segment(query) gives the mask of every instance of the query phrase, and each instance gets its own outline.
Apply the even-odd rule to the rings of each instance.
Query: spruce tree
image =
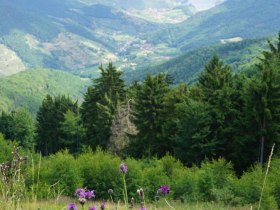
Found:
[[[81,110],[82,120],[84,126],[86,130],[86,134],[87,144],[94,148],[97,146],[101,146],[102,148],[106,148],[110,137],[110,130],[117,106],[125,99],[125,87],[124,82],[121,78],[122,72],[117,70],[115,66],[110,62],[104,70],[103,66],[100,66],[101,76],[93,81],[93,85],[89,87],[85,95],[84,100],[81,106]]]
[[[147,77],[140,86],[138,91],[136,97],[133,110],[133,121],[136,127],[138,132],[136,136],[131,140],[131,144],[129,149],[132,154],[137,157],[141,157],[144,155],[148,156],[153,155],[163,155],[166,151],[162,151],[162,146],[165,144],[162,137],[163,133],[163,125],[165,121],[164,108],[164,100],[166,95],[169,91],[169,79],[166,74],[160,74],[156,76],[148,75]]]
[[[54,98],[49,95],[43,100],[41,107],[40,105],[39,110],[37,113],[37,124],[36,128],[37,134],[37,150],[41,151],[43,155],[46,155],[54,153],[62,149],[65,149],[69,147],[69,143],[65,142],[68,141],[67,136],[64,132],[62,128],[62,124],[64,121],[64,117],[65,113],[69,110],[75,113],[78,113],[78,106],[77,102],[73,102],[70,98],[63,95],[54,97]]]

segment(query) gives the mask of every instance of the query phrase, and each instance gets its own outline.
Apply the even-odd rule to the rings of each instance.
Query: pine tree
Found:
[[[101,77],[93,81],[93,85],[88,88],[88,89],[81,107],[81,112],[83,124],[86,130],[86,134],[87,144],[94,148],[99,145],[103,148],[106,148],[110,137],[110,130],[111,126],[115,113],[117,107],[119,103],[125,99],[125,87],[124,82],[121,78],[122,72],[118,71],[114,65],[110,63],[104,70],[103,66],[100,67]]]
[[[203,102],[195,101],[191,99],[187,99],[178,106],[181,111],[181,115],[179,118],[177,127],[178,131],[173,137],[174,146],[175,150],[175,157],[180,159],[183,163],[190,166],[194,163],[199,164],[206,158],[211,158],[215,156],[216,152],[217,142],[212,139],[210,127],[211,123],[211,117],[209,114],[209,108],[207,104]]]
[[[275,56],[270,58],[262,62],[259,66],[260,72],[260,76],[252,81],[248,89],[247,108],[251,110],[252,121],[254,121],[258,128],[256,134],[256,138],[260,139],[260,156],[259,161],[262,165],[266,156],[267,157],[269,150],[273,143],[279,142],[280,132],[280,125],[279,127],[280,119],[280,67],[280,59]]]
[[[231,141],[232,133],[232,128],[231,123],[235,116],[232,98],[234,91],[232,87],[232,83],[233,79],[230,67],[222,62],[217,55],[214,55],[210,62],[206,65],[204,70],[199,77],[198,82],[198,86],[201,90],[202,96],[201,100],[207,105],[208,109],[208,113],[211,119],[209,126],[211,132],[210,137],[211,141],[216,143],[212,145],[215,146],[215,152],[212,153],[216,155],[213,157],[226,156],[228,153],[227,148]]]
[[[138,132],[134,139],[132,139],[131,144],[129,149],[132,154],[137,157],[140,157],[144,155],[156,155],[162,156],[166,151],[162,151],[162,145],[164,145],[163,138],[162,139],[163,131],[163,124],[166,120],[164,114],[164,100],[166,95],[169,91],[169,80],[166,74],[160,74],[156,76],[147,75],[147,77],[140,86],[135,101],[133,111],[133,122],[136,127]]]
[[[77,102],[73,102],[69,97],[63,96],[57,96],[53,98],[48,94],[43,101],[41,107],[40,105],[39,110],[37,113],[37,124],[36,128],[37,132],[37,149],[42,152],[43,155],[46,155],[54,153],[62,149],[68,148],[69,144],[64,142],[67,141],[67,135],[63,132],[62,125],[64,121],[64,117],[65,113],[69,110],[75,113],[78,113],[78,106]]]

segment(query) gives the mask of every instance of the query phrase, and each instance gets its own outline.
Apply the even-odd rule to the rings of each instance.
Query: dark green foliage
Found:
[[[167,75],[163,74],[160,74],[154,77],[149,74],[147,77],[139,87],[135,100],[133,112],[133,121],[136,127],[138,132],[132,141],[129,147],[132,154],[136,157],[155,155],[163,156],[170,148],[168,144],[167,139],[163,138],[163,123],[166,119],[164,113],[164,101],[167,94],[170,90]]]
[[[260,163],[263,164],[264,158],[268,156],[269,150],[273,143],[279,142],[279,136],[280,128],[279,124],[280,120],[279,116],[280,110],[279,108],[280,104],[280,85],[279,87],[280,71],[279,65],[280,63],[280,54],[278,49],[280,41],[280,34],[279,37],[278,44],[275,48],[269,41],[270,47],[270,51],[263,53],[264,57],[261,61],[263,61],[258,65],[259,69],[257,76],[253,79],[251,83],[248,87],[248,93],[247,106],[248,116],[251,117],[251,122],[255,121],[255,123],[258,127],[255,137],[255,141],[260,141]],[[251,113],[249,109],[253,111]]]
[[[81,113],[84,126],[86,130],[87,144],[94,148],[98,145],[105,149],[109,140],[111,124],[116,110],[119,104],[124,100],[125,96],[124,81],[120,78],[122,73],[122,72],[117,71],[116,67],[111,63],[104,69],[101,65],[100,69],[101,71],[101,78],[95,79],[93,85],[89,87],[87,92],[85,95],[84,101],[81,106]]]
[[[216,148],[217,142],[213,141],[210,137],[210,126],[211,118],[207,109],[207,105],[203,103],[190,100],[180,105],[183,112],[178,123],[178,132],[174,135],[173,139],[175,143],[175,156],[181,160],[184,163],[188,165],[192,165],[193,163],[198,164],[207,157],[209,158],[214,156]]]
[[[64,142],[71,151],[72,152],[77,152],[81,150],[82,144],[84,139],[85,131],[85,130],[82,125],[81,121],[81,117],[79,113],[78,112],[74,112],[68,109],[64,115],[64,119],[61,123],[61,129],[64,134],[65,134],[67,141],[64,141]]]
[[[57,96],[53,98],[49,94],[43,101],[41,105],[37,114],[37,123],[36,127],[37,135],[37,150],[41,151],[45,155],[51,154],[68,147],[72,151],[77,151],[77,139],[73,140],[68,138],[69,134],[65,132],[65,124],[63,127],[63,123],[65,120],[65,115],[69,110],[77,114],[78,112],[78,107],[77,102],[73,102],[69,97],[63,96]]]
[[[30,113],[26,110],[22,108],[12,112],[13,113],[7,114],[4,111],[0,116],[0,131],[4,134],[6,139],[15,140],[21,146],[27,149],[33,149],[35,144],[34,140],[35,136],[35,123],[33,118]]]

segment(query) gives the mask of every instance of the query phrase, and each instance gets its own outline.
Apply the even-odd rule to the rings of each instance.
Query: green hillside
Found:
[[[276,41],[276,36],[273,37],[254,40],[245,40],[241,42],[235,43],[221,44],[203,48],[197,50],[191,51],[183,55],[166,62],[156,65],[145,66],[135,71],[126,72],[125,78],[128,82],[132,82],[134,80],[140,80],[144,79],[147,73],[156,74],[160,72],[166,72],[170,74],[174,79],[175,84],[181,81],[189,82],[194,80],[198,74],[202,71],[204,67],[215,54],[219,55],[219,57],[232,67],[235,72],[248,68],[257,62],[258,62],[258,56],[260,56],[261,52],[268,49],[268,45],[267,40]]]
[[[211,9],[210,10],[198,13],[182,23],[175,26],[170,26],[163,30],[158,31],[157,33],[148,35],[148,40],[156,42],[168,42],[170,47],[176,47],[181,49],[181,51],[187,51],[219,43],[223,39],[228,39],[236,37],[239,37],[243,39],[260,38],[271,35],[278,32],[280,29],[279,14],[280,16],[280,0],[266,0],[268,1],[260,0],[228,0],[220,5]]]
[[[18,73],[18,74],[3,78],[0,78],[0,110],[10,111],[15,109],[19,107],[26,107],[30,112],[35,113],[42,101],[46,94],[54,95],[63,94],[68,95],[75,100],[81,100],[86,89],[90,84],[90,79],[82,79],[79,77],[65,72],[43,69],[34,69]]]

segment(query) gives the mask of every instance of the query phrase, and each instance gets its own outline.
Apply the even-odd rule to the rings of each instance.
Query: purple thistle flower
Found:
[[[170,190],[168,186],[167,185],[163,185],[158,189],[158,193],[164,195],[164,196],[170,193]]]
[[[81,188],[78,188],[77,190],[76,188],[75,195],[80,198],[85,198],[85,189]]]
[[[119,169],[121,173],[126,174],[128,170],[128,166],[124,163],[121,163]]]
[[[90,199],[95,197],[94,190],[90,191],[88,190],[84,192],[84,194],[85,198]]]
[[[142,207],[137,210],[148,210],[144,207]]]
[[[102,201],[100,209],[103,210],[105,209],[105,203],[106,202]]]
[[[66,208],[68,210],[78,210],[77,206],[73,203],[69,204]]]
[[[97,210],[97,207],[96,206],[93,206],[89,207],[89,210]]]
[[[79,198],[84,198],[89,199],[95,197],[94,192],[94,190],[91,191],[83,189],[84,188],[79,188],[75,191],[75,195]]]

